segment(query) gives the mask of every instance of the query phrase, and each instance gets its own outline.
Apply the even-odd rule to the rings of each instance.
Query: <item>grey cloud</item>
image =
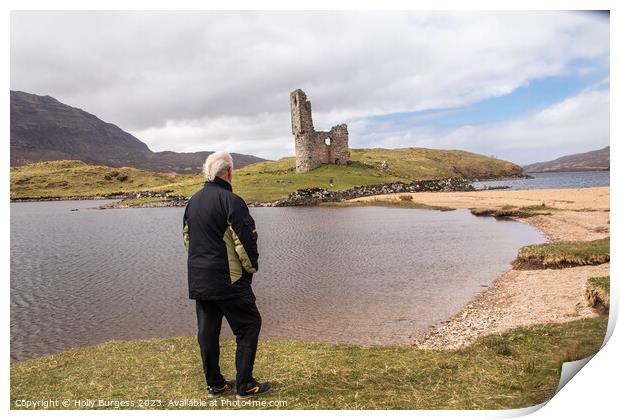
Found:
[[[299,86],[307,91],[323,127],[349,119],[385,113],[458,106],[507,93],[535,78],[562,74],[573,60],[588,60],[609,55],[609,24],[587,15],[560,12],[438,13],[402,12],[13,12],[11,16],[11,88],[39,94],[50,94],[63,102],[85,109],[138,135],[155,149],[196,150],[207,148],[204,144],[227,144],[246,154],[258,149],[272,158],[290,150],[290,144],[276,145],[275,138],[290,141],[289,124],[276,125],[288,111],[288,93]],[[227,121],[242,121],[259,130],[250,139],[245,129],[231,125],[228,132],[212,129]],[[203,138],[190,129],[197,120],[203,124]]]

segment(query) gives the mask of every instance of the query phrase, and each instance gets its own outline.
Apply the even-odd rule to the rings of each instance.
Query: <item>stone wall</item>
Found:
[[[311,104],[302,90],[298,89],[290,93],[292,132],[295,138],[296,168],[297,173],[307,172],[324,164],[345,164],[349,161],[348,136],[347,124],[342,124],[332,127],[330,131],[315,131],[312,120]]]
[[[449,178],[451,179],[415,181],[410,183],[402,183],[402,182],[360,186],[356,186],[346,190],[336,191],[332,191],[320,188],[316,188],[300,189],[292,193],[285,199],[270,203],[250,203],[254,206],[282,207],[291,206],[306,206],[317,205],[322,202],[337,202],[362,197],[386,194],[422,192],[473,191],[474,189],[469,180],[461,178]]]

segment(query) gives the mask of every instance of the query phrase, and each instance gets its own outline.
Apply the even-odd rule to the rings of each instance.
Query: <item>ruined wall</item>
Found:
[[[304,173],[328,163],[345,165],[349,160],[348,137],[347,124],[342,124],[332,127],[330,131],[315,131],[312,120],[311,109],[311,104],[302,90],[298,89],[290,93],[292,132],[295,138],[296,166],[297,173]]]

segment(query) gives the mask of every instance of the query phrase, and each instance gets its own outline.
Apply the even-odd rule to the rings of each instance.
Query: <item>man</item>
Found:
[[[248,398],[266,393],[273,387],[269,382],[259,383],[252,375],[261,324],[261,317],[255,303],[255,297],[251,287],[252,276],[258,269],[257,235],[254,221],[244,200],[232,192],[233,162],[230,153],[217,152],[208,156],[204,164],[205,186],[191,197],[186,207],[183,222],[183,234],[184,244],[188,252],[188,275],[189,297],[195,300],[198,325],[198,338],[209,397],[221,396],[231,390],[235,381],[227,381],[221,374],[219,364],[219,340],[222,318],[226,318],[236,338],[236,383],[237,398]]]

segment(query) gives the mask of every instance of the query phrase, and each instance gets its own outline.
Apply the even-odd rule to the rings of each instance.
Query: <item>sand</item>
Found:
[[[507,205],[523,206],[536,205],[544,203],[548,206],[564,209],[575,210],[589,209],[600,210],[609,210],[609,187],[596,187],[594,188],[561,189],[523,190],[496,190],[465,192],[433,192],[411,193],[406,194],[414,197],[414,201],[430,205],[458,208],[497,208]],[[388,194],[354,199],[350,201],[361,201],[375,199],[393,199],[401,194]]]
[[[491,287],[478,296],[445,323],[434,326],[425,336],[416,343],[418,347],[430,349],[454,349],[470,344],[478,338],[485,335],[502,332],[513,328],[538,324],[566,322],[597,316],[596,312],[588,306],[585,299],[586,281],[589,277],[609,275],[609,264],[567,268],[558,270],[530,270],[526,271],[510,270],[494,282]]]
[[[505,331],[517,327],[545,323],[566,322],[596,316],[596,312],[588,306],[585,296],[586,282],[589,277],[609,275],[609,263],[603,265],[541,270],[510,270],[494,281],[490,287],[476,297],[447,321],[433,327],[425,336],[414,343],[420,348],[439,349],[459,348],[471,343],[481,336]],[[454,208],[500,208],[507,205],[519,207],[544,204],[557,210],[551,210],[551,215],[541,215],[516,220],[530,224],[544,232],[551,241],[570,240],[592,240],[609,236],[610,197],[608,187],[597,188],[511,191],[501,190],[469,192],[412,193],[413,201],[432,206],[442,206]],[[358,198],[350,201],[377,200],[396,200],[400,194]]]

